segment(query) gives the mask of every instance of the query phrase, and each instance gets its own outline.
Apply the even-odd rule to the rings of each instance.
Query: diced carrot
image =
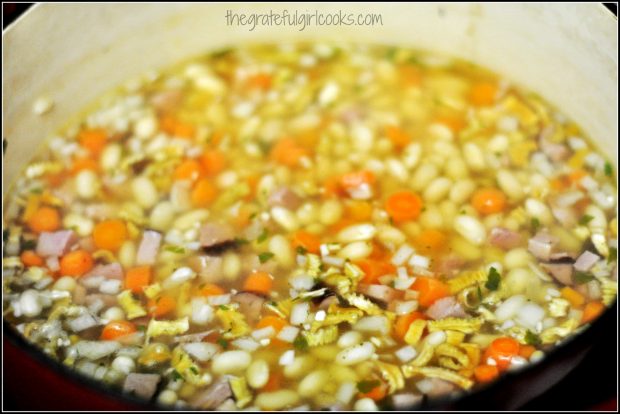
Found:
[[[256,292],[268,295],[271,291],[273,284],[273,279],[271,275],[266,272],[258,271],[249,275],[246,279],[243,286],[243,290],[249,291]]]
[[[481,214],[487,215],[502,212],[506,205],[506,197],[503,192],[495,188],[483,188],[475,191],[471,199],[471,202],[474,208]]]
[[[120,247],[128,238],[127,229],[124,221],[119,219],[111,219],[109,220],[105,220],[95,225],[93,232],[93,240],[96,248],[109,250],[114,252],[118,250]]]
[[[251,217],[255,213],[255,209],[249,205],[244,203],[239,208],[236,215],[233,217],[232,221],[236,228],[240,229],[246,227],[250,222]]]
[[[422,276],[418,276],[410,289],[415,290],[419,292],[418,301],[419,304],[424,307],[429,307],[437,300],[450,295],[450,290],[447,284],[437,279]]]
[[[474,375],[477,381],[481,383],[487,383],[492,381],[496,379],[499,375],[499,371],[497,366],[483,364],[478,366],[474,370]]]
[[[166,315],[173,311],[176,307],[176,300],[171,296],[167,295],[163,295],[156,299],[150,299],[147,305],[147,309],[150,315],[154,317],[161,317]]]
[[[292,138],[282,138],[273,146],[270,152],[270,159],[275,162],[285,165],[292,168],[299,165],[301,158],[308,155],[308,151],[302,147]]]
[[[124,284],[125,288],[130,290],[135,293],[141,293],[145,287],[149,285],[151,280],[152,272],[150,266],[138,266],[140,267],[135,267],[128,270],[125,275]]]
[[[446,244],[447,238],[446,234],[439,230],[435,229],[425,229],[416,237],[415,242],[416,246],[421,250],[426,250],[424,251],[431,252],[438,251],[444,248]]]
[[[385,383],[381,381],[380,384],[373,388],[367,393],[358,393],[358,398],[369,398],[375,401],[379,401],[383,399],[387,395],[388,387]]]
[[[99,166],[98,162],[94,159],[89,157],[85,157],[81,158],[76,158],[73,163],[71,170],[71,175],[75,175],[83,170],[89,169],[94,171],[98,171]]]
[[[35,253],[33,250],[25,250],[20,256],[20,258],[25,267],[38,266],[42,266],[45,262],[43,258]]]
[[[327,197],[340,196],[344,195],[343,191],[340,185],[340,176],[334,176],[327,178],[323,184],[323,195]]]
[[[413,220],[417,219],[421,212],[423,205],[421,198],[416,193],[404,190],[404,191],[396,192],[388,197],[385,203],[385,208],[390,217],[397,223]]]
[[[256,328],[259,329],[265,328],[269,326],[273,327],[276,334],[280,332],[281,329],[285,327],[288,323],[282,318],[275,316],[267,315],[269,316],[265,316],[257,323]]]
[[[57,209],[51,207],[44,206],[40,207],[28,218],[27,223],[31,230],[38,233],[43,232],[52,232],[60,228],[61,222],[60,215]]]
[[[416,66],[409,64],[401,66],[399,71],[403,83],[407,86],[416,86],[420,85],[422,78],[422,74],[419,68],[416,67]]]
[[[593,302],[588,302],[584,308],[582,317],[581,322],[583,324],[592,322],[595,319],[604,311],[606,307],[602,302],[596,301],[591,301]]]
[[[369,202],[360,200],[351,200],[345,204],[346,217],[350,218],[355,221],[361,222],[370,220],[372,216],[373,207]]]
[[[362,259],[354,263],[364,272],[364,276],[362,280],[363,283],[371,284],[375,284],[379,283],[379,277],[390,274],[394,274],[396,270],[395,266],[388,262],[368,259]]]
[[[445,114],[443,115],[439,115],[433,119],[435,123],[439,123],[446,126],[454,132],[455,134],[461,131],[466,125],[465,119],[462,114],[456,115],[449,115]]]
[[[473,85],[469,93],[469,101],[475,106],[487,106],[492,105],[495,101],[498,90],[497,84],[486,82],[480,82]]]
[[[520,344],[515,339],[508,337],[501,337],[494,340],[491,344],[485,351],[483,358],[484,363],[490,358],[496,361],[498,369],[502,371],[509,367],[513,357],[519,355],[520,349]]]
[[[401,149],[408,145],[411,141],[411,137],[401,128],[396,126],[387,126],[385,131],[386,135],[392,143],[397,149]]]
[[[91,152],[94,156],[98,156],[105,147],[107,139],[107,134],[105,130],[99,128],[95,129],[86,129],[81,131],[78,138],[80,145]]]
[[[313,234],[302,230],[298,230],[300,231],[295,232],[293,236],[292,245],[294,249],[301,247],[311,253],[317,254],[319,253],[321,241],[319,237]]]
[[[245,201],[251,201],[255,199],[256,195],[256,191],[260,180],[260,176],[258,174],[254,174],[247,177],[246,181],[250,189],[250,190],[249,194],[245,197]]]
[[[219,286],[215,284],[211,283],[206,284],[200,288],[199,293],[202,296],[217,296],[225,294],[225,290]]]
[[[362,171],[353,172],[345,174],[340,178],[340,185],[345,189],[354,189],[364,184],[370,185],[375,184],[376,178],[373,172],[368,170],[360,170]]]
[[[383,262],[389,262],[392,255],[392,252],[387,249],[381,244],[376,241],[372,241],[372,249],[371,254],[366,258],[370,259]]]
[[[191,124],[184,122],[177,118],[171,115],[164,115],[160,120],[160,127],[163,131],[172,136],[182,138],[193,138],[195,134],[195,128]]]
[[[520,356],[528,360],[531,356],[536,350],[535,346],[529,345],[521,345],[520,347],[519,356]]]
[[[57,173],[50,173],[46,175],[44,177],[49,186],[49,187],[54,188],[58,187],[60,185],[68,178],[68,174],[67,170],[64,170]]]
[[[331,234],[334,234],[339,232],[339,231],[356,223],[357,222],[347,217],[344,217],[337,222],[330,226],[329,227],[327,232]]]
[[[202,165],[204,168],[206,175],[210,176],[214,176],[218,174],[223,171],[226,167],[228,163],[225,154],[218,150],[209,150],[204,152],[201,158]]]
[[[267,90],[271,87],[272,79],[271,75],[264,73],[258,73],[247,78],[247,84],[250,88],[254,88],[258,89]]]
[[[426,319],[426,317],[423,313],[416,311],[407,314],[398,316],[395,323],[393,333],[396,338],[404,342],[405,336],[410,326],[415,320],[422,319]]]
[[[105,340],[113,340],[133,333],[137,331],[135,324],[129,321],[123,320],[115,320],[117,321],[112,321],[106,324],[101,333],[100,339]]]
[[[202,179],[197,182],[192,190],[191,194],[191,198],[192,204],[196,207],[207,207],[214,201],[217,196],[217,189],[213,183],[208,179]]]
[[[579,186],[580,182],[587,174],[586,170],[580,169],[576,169],[569,174],[568,177],[572,185],[576,187]]]
[[[173,175],[175,180],[186,180],[193,181],[197,180],[201,178],[205,175],[205,169],[201,163],[194,159],[186,159],[177,166],[175,170]]]
[[[63,256],[60,261],[60,273],[64,276],[80,277],[92,269],[94,265],[93,259],[90,253],[84,250],[77,250],[70,252]]]
[[[585,302],[585,297],[575,290],[567,286],[565,286],[560,292],[562,297],[571,303],[574,308],[580,308]]]
[[[269,378],[266,384],[259,390],[262,392],[270,392],[279,390],[282,388],[283,374],[279,371],[270,371]]]

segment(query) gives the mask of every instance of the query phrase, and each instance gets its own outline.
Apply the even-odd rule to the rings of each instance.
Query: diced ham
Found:
[[[91,271],[84,275],[81,279],[82,279],[94,276],[102,276],[107,279],[112,279],[123,280],[124,274],[123,269],[120,263],[116,262],[110,264],[102,265],[98,265],[94,267]]]
[[[575,270],[583,272],[587,272],[597,263],[600,258],[599,256],[589,251],[586,251],[580,255],[577,259],[574,265]]]
[[[462,258],[455,255],[447,255],[440,258],[437,262],[437,266],[435,271],[440,274],[444,275],[448,278],[451,278],[457,275],[465,264],[467,262]]]
[[[232,297],[232,301],[239,303],[239,311],[245,315],[247,321],[251,324],[258,322],[263,305],[265,301],[265,298],[250,292],[241,292],[236,294]]]
[[[555,143],[550,142],[545,140],[541,140],[541,148],[543,152],[551,161],[555,162],[559,162],[564,160],[570,156],[570,150],[566,145]]]
[[[286,208],[289,210],[295,210],[300,206],[302,202],[302,198],[293,191],[287,187],[283,186],[275,190],[270,196],[267,203],[271,206],[281,206]]]
[[[213,409],[219,406],[227,399],[232,397],[232,392],[227,377],[221,378],[204,391],[198,393],[193,397],[189,401],[190,406],[201,409]]]
[[[154,231],[150,230],[146,230],[143,234],[142,239],[137,252],[136,257],[136,263],[139,265],[152,265],[155,263],[162,239],[161,233]]]
[[[332,304],[338,304],[338,299],[336,295],[331,295],[321,301],[319,305],[319,309],[323,310],[327,310]]]
[[[546,261],[550,259],[553,248],[558,242],[557,238],[545,232],[540,232],[534,237],[529,239],[528,244],[528,249],[533,255],[539,259]]]
[[[150,103],[158,110],[163,112],[167,112],[173,109],[180,104],[182,98],[182,94],[180,90],[168,90],[156,93],[149,98]]]
[[[455,297],[449,296],[450,297],[445,297],[434,302],[426,311],[426,315],[435,320],[437,320],[449,317],[466,317],[467,315],[464,310],[460,303],[456,301]]]
[[[127,393],[131,393],[143,399],[150,400],[156,392],[157,386],[160,380],[160,374],[155,374],[130,373],[126,378],[123,387],[123,391]]]
[[[42,232],[39,236],[36,249],[37,254],[44,257],[55,256],[61,256],[67,253],[72,244],[77,240],[75,233],[71,230],[60,230],[62,231],[50,232]]]
[[[73,302],[77,305],[83,305],[85,304],[86,294],[87,292],[85,287],[80,284],[77,284],[74,289],[72,294],[72,298]]]
[[[223,261],[222,257],[205,255],[201,255],[199,256],[193,256],[188,260],[188,264],[200,277],[202,281],[210,283],[217,283],[222,277],[222,265]]]
[[[505,250],[509,250],[514,248],[520,245],[522,241],[522,238],[520,234],[514,231],[500,227],[494,227],[491,231],[489,240],[492,245],[499,247]]]
[[[392,301],[396,298],[399,293],[396,289],[391,288],[391,287],[379,284],[359,284],[357,288],[358,292],[363,294],[372,299],[382,302],[386,304]]]
[[[573,265],[569,263],[541,263],[540,266],[555,279],[561,283],[565,285],[573,285],[572,275],[573,273]]]
[[[224,243],[233,241],[235,233],[233,227],[227,224],[215,223],[205,223],[200,230],[200,244],[204,247],[212,247]]]

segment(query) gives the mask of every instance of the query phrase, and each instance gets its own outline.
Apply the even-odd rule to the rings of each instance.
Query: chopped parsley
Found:
[[[302,246],[298,246],[296,249],[297,254],[304,255],[307,253],[307,249],[306,248]]]
[[[195,366],[191,366],[190,369],[192,372],[193,373],[196,375],[200,374],[199,373],[199,371]]]
[[[182,380],[183,380],[183,376],[176,370],[173,370],[172,372],[172,376],[175,381]]]
[[[615,247],[610,247],[609,250],[609,254],[607,260],[608,264],[617,261],[617,248]]]
[[[163,249],[166,251],[178,254],[182,254],[185,253],[185,249],[181,246],[173,245],[168,245]]]
[[[22,243],[22,249],[25,250],[31,250],[35,248],[36,248],[37,242],[36,240],[30,239],[28,240],[24,240]]]
[[[381,384],[380,381],[376,380],[363,380],[357,383],[357,388],[359,392],[364,394],[369,392]]]
[[[258,243],[262,243],[263,242],[267,239],[269,234],[267,230],[268,229],[263,229],[262,233],[260,234],[256,240]]]
[[[223,305],[219,305],[219,309],[226,311],[230,309],[227,306]]]
[[[301,351],[305,351],[307,350],[309,346],[306,338],[302,335],[298,335],[295,339],[293,343],[294,347],[299,350]]]
[[[258,255],[260,263],[264,263],[271,259],[274,255],[274,253],[270,252],[263,252]]]
[[[220,338],[216,341],[222,348],[227,349],[229,345],[229,343],[226,339],[222,338]]]
[[[234,241],[235,244],[240,245],[248,244],[250,242],[246,239],[240,238],[235,238]]]
[[[612,166],[610,162],[605,162],[604,168],[604,172],[606,176],[611,177],[613,173],[613,170]]]
[[[385,56],[386,58],[387,59],[391,61],[395,61],[394,60],[398,51],[398,49],[396,48],[389,48],[387,51]]]
[[[535,217],[531,219],[531,227],[533,232],[536,233],[539,229],[541,225],[540,220],[537,218]]]
[[[538,335],[529,330],[528,329],[526,333],[524,339],[527,344],[537,346],[535,345],[540,345],[542,341]]]
[[[31,194],[41,194],[43,193],[43,189],[39,187],[35,187],[37,188],[32,188],[30,191]]]
[[[257,217],[258,213],[259,212],[256,212],[252,213],[249,217],[250,221],[251,220]]]
[[[590,221],[594,219],[594,217],[586,214],[587,215],[583,215],[579,220],[579,224],[584,226],[588,224]]]
[[[577,284],[584,284],[594,280],[594,276],[586,272],[582,272],[578,271],[574,273],[574,279]]]
[[[476,290],[477,296],[477,298],[479,302],[482,301],[483,297],[481,287],[480,289],[480,285],[477,286],[477,292]]]
[[[500,275],[494,267],[489,268],[487,283],[486,281],[485,286],[488,289],[492,291],[496,291],[499,287],[501,279]]]

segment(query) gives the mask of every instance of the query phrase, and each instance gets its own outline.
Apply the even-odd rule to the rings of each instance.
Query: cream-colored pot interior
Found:
[[[124,81],[149,69],[164,67],[181,59],[220,47],[249,42],[267,42],[315,39],[378,43],[409,46],[442,52],[481,64],[542,95],[579,123],[617,166],[617,20],[601,4],[441,4],[339,3],[301,4],[274,3],[270,4],[44,4],[33,7],[3,34],[3,136],[9,141],[4,166],[3,184],[8,184],[32,156],[37,145],[99,95]],[[226,10],[238,13],[266,13],[284,9],[290,11],[336,13],[381,13],[383,26],[311,26],[303,30],[290,26],[270,27],[260,26],[251,31],[250,27],[226,26]],[[53,111],[41,117],[32,113],[33,101],[42,94],[52,97],[55,103]]]

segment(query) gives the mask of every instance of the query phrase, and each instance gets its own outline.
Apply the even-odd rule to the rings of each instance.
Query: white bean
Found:
[[[346,348],[351,347],[360,343],[363,339],[362,334],[356,331],[349,331],[340,336],[337,343],[340,348]]]
[[[242,266],[241,259],[236,253],[232,252],[228,252],[223,255],[222,260],[222,274],[226,280],[236,280],[240,274]]]
[[[287,231],[294,231],[299,228],[299,224],[296,216],[289,210],[280,206],[276,206],[271,209],[271,215],[274,221]]]
[[[449,196],[451,201],[457,205],[461,204],[470,198],[476,187],[475,182],[470,179],[462,179],[457,181],[456,181],[450,190]]]
[[[444,167],[445,169],[445,174],[450,178],[454,180],[458,180],[468,176],[469,172],[467,165],[459,155],[454,157],[449,159],[449,160]]]
[[[264,410],[279,410],[296,404],[299,400],[299,395],[295,392],[291,390],[279,390],[279,391],[259,393],[255,400],[255,404],[260,408]]]
[[[152,210],[149,219],[149,226],[153,229],[163,231],[167,231],[174,219],[175,212],[175,208],[171,201],[162,201],[156,205]]]
[[[472,216],[464,215],[460,215],[456,217],[454,224],[454,229],[463,237],[471,242],[476,245],[481,245],[486,239],[486,230],[482,223],[476,218]]]
[[[289,267],[293,265],[295,259],[293,250],[289,241],[285,236],[281,235],[275,235],[270,239],[269,244],[269,251],[274,252],[274,257],[280,266],[285,268]]]
[[[75,179],[75,188],[76,192],[81,198],[86,199],[90,199],[94,197],[98,192],[101,186],[100,181],[98,177],[94,171],[87,169],[79,172]]]
[[[135,199],[143,208],[148,209],[152,207],[157,203],[158,199],[158,192],[155,186],[151,180],[147,177],[142,176],[134,179],[132,183],[132,189],[133,195]]]
[[[122,149],[121,145],[117,144],[109,144],[102,152],[100,158],[100,164],[103,170],[107,171],[111,171],[115,170],[118,166],[120,162],[122,155]]]
[[[109,308],[102,314],[102,318],[108,321],[124,320],[125,318],[125,314],[123,310],[119,307],[115,306]]]
[[[422,212],[419,218],[419,221],[422,226],[426,228],[442,228],[444,225],[444,219],[440,211],[436,208],[428,206],[424,212]]]
[[[422,148],[420,143],[412,143],[403,149],[402,161],[404,165],[410,170],[414,169],[417,165],[420,159],[422,152]]]
[[[160,404],[167,405],[171,405],[176,403],[178,399],[177,393],[173,390],[169,389],[165,389],[158,395],[157,399]]]
[[[438,177],[431,182],[426,189],[423,194],[423,198],[429,203],[435,203],[440,201],[448,194],[450,190],[452,185],[452,181],[448,178],[442,177]]]
[[[431,163],[427,163],[420,165],[414,174],[412,179],[410,182],[413,189],[417,191],[421,191],[437,176],[439,172],[437,166]]]
[[[303,204],[297,209],[296,214],[300,224],[303,225],[307,225],[317,220],[319,212],[317,207],[315,203],[308,202]]]
[[[76,279],[73,277],[67,276],[63,276],[57,280],[53,286],[54,291],[55,290],[68,291],[70,292],[74,290],[76,286]]]
[[[188,212],[180,216],[173,222],[172,226],[180,231],[184,231],[196,226],[199,223],[205,220],[209,217],[209,210],[205,209],[197,209]]]
[[[63,220],[63,225],[67,228],[73,228],[78,235],[84,237],[91,235],[94,228],[94,222],[90,219],[79,214],[75,213],[68,213]]]
[[[369,223],[363,223],[347,227],[340,231],[337,236],[338,241],[344,243],[348,243],[356,241],[364,241],[372,239],[376,233],[376,227]]]
[[[286,378],[296,379],[301,377],[313,367],[314,361],[308,356],[296,356],[292,363],[289,365],[283,367],[283,373]]]
[[[41,303],[39,292],[33,289],[28,289],[22,293],[19,300],[19,304],[22,314],[28,317],[33,317],[39,315],[43,309]]]
[[[135,371],[136,365],[133,359],[127,356],[117,356],[113,361],[111,367],[127,375],[128,374]]]
[[[307,375],[299,384],[298,388],[298,392],[301,397],[307,398],[312,397],[320,392],[325,385],[328,380],[329,376],[327,371],[323,370],[316,370]]]
[[[123,242],[120,248],[118,254],[119,262],[126,268],[134,267],[136,255],[137,250],[134,242],[130,240]]]
[[[359,411],[376,411],[379,409],[378,408],[374,401],[370,398],[363,398],[355,402],[354,406],[354,410]]]
[[[516,248],[506,253],[504,257],[504,264],[507,269],[515,269],[517,268],[526,267],[533,258],[533,256],[528,252],[526,248]]]
[[[334,224],[339,221],[341,217],[343,212],[343,208],[340,202],[333,199],[331,199],[324,202],[321,207],[319,213],[319,221],[323,224],[327,226]]]
[[[238,373],[246,369],[250,365],[252,358],[248,352],[239,350],[230,351],[224,352],[213,357],[212,366],[212,371],[217,374],[231,374]]]
[[[524,193],[521,184],[514,174],[508,170],[502,169],[497,172],[497,181],[499,186],[508,196],[510,198],[517,201],[523,198],[525,194]]]
[[[374,345],[370,342],[365,342],[345,349],[339,352],[336,356],[335,362],[342,365],[353,365],[359,363],[368,359],[374,354],[375,350]]]
[[[377,237],[383,244],[388,245],[396,246],[401,244],[406,241],[406,237],[404,233],[400,230],[394,227],[386,225],[383,225],[378,227]]]
[[[252,362],[248,368],[246,374],[247,381],[249,386],[255,389],[262,388],[268,381],[270,372],[268,363],[265,360],[259,359]]]
[[[539,200],[532,198],[528,198],[525,202],[525,208],[528,215],[532,218],[538,219],[541,224],[548,225],[553,222],[553,217],[549,209],[546,204]]]
[[[463,155],[466,162],[469,167],[474,171],[480,171],[485,170],[486,166],[484,155],[482,151],[479,146],[471,142],[467,142],[463,147]]]
[[[349,244],[343,247],[337,254],[340,258],[348,259],[353,261],[358,260],[365,258],[371,254],[373,248],[371,243],[363,241],[357,241]]]

